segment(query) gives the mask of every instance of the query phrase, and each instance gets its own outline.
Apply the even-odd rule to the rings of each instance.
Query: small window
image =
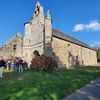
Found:
[[[16,51],[16,45],[13,45],[13,51]]]
[[[70,45],[72,44],[68,44],[68,48]]]
[[[38,13],[39,12],[39,8],[37,8]]]

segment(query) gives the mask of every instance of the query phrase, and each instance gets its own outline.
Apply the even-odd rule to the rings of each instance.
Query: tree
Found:
[[[97,59],[99,63],[100,61],[100,49],[98,49],[97,52]]]

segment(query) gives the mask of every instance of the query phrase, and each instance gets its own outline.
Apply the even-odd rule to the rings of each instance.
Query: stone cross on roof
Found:
[[[48,9],[46,16],[46,18],[51,19],[50,11]]]

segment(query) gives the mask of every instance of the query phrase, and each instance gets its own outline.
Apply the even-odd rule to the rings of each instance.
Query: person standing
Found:
[[[11,66],[12,71],[15,71],[16,64],[17,63],[13,60],[12,59]]]
[[[5,66],[6,62],[5,62],[3,57],[1,55],[0,60],[0,78],[4,77],[3,76],[2,73],[3,75],[3,69]]]
[[[8,61],[7,64],[7,70],[10,70],[11,68],[11,61]]]
[[[24,71],[23,66],[23,61],[20,57],[18,64],[18,68],[19,72],[23,72]]]

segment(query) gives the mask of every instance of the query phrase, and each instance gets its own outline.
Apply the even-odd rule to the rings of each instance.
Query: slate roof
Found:
[[[96,50],[85,43],[70,36],[66,34],[65,34],[62,32],[58,30],[53,28],[52,30],[52,34],[53,36],[61,39],[75,44],[85,47],[90,49],[94,50]]]

